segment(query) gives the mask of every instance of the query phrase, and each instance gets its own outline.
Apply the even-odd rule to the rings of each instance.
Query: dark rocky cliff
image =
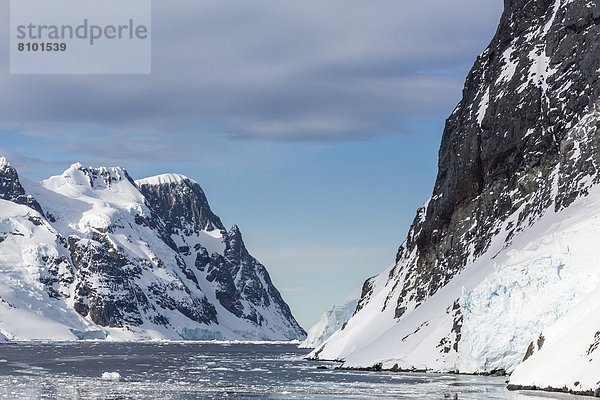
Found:
[[[27,194],[22,186],[16,169],[10,165],[4,157],[0,157],[0,199],[10,201],[19,204],[28,206],[41,214],[43,214],[41,207],[37,201],[31,196]]]
[[[600,6],[598,1],[505,0],[505,8],[498,30],[490,45],[478,58],[466,80],[462,99],[446,123],[439,154],[439,168],[433,195],[425,210],[416,218],[407,241],[400,247],[397,257],[398,267],[391,277],[398,277],[403,269],[403,281],[398,283],[402,290],[395,316],[401,316],[407,309],[407,302],[415,301],[417,306],[441,288],[468,263],[488,249],[491,239],[500,232],[500,224],[520,209],[519,222],[507,228],[506,242],[521,228],[534,220],[555,200],[552,191],[557,165],[568,158],[573,140],[567,133],[587,114],[593,111],[600,89],[598,74],[600,66]],[[594,174],[597,163],[589,162],[585,165],[562,165],[558,177],[557,209],[567,206],[583,191],[573,183],[576,176]],[[591,142],[586,151],[597,160],[599,153],[589,146],[597,145],[597,138],[590,137]],[[419,251],[416,260],[410,257],[415,248]]]
[[[356,312],[346,325],[309,356],[313,358],[343,360],[346,367],[400,370],[432,370],[442,372],[486,373],[511,372],[522,362],[529,344],[596,290],[598,257],[592,243],[598,236],[597,226],[600,178],[600,2],[571,0],[507,0],[498,29],[488,48],[477,59],[465,82],[463,97],[446,122],[439,153],[439,168],[432,197],[419,209],[405,242],[400,246],[394,266],[365,282]],[[588,364],[587,358],[581,360],[584,369]]]
[[[189,179],[183,179],[179,182],[171,182],[158,185],[144,184],[140,184],[140,190],[145,197],[150,208],[156,213],[161,216],[166,223],[166,230],[173,232],[179,229],[189,236],[193,233],[197,233],[203,230],[210,231],[215,229],[224,231],[225,229],[220,219],[211,210],[207,199],[201,187],[196,183]]]
[[[249,321],[261,327],[266,323],[264,310],[273,309],[289,323],[287,334],[291,337],[306,334],[293,317],[290,309],[281,296],[280,292],[275,288],[265,267],[252,257],[245,246],[240,229],[235,225],[227,232],[220,219],[212,211],[200,185],[184,176],[180,179],[156,184],[149,184],[143,181],[138,182],[139,187],[153,213],[164,223],[162,236],[168,244],[176,250],[183,259],[188,258],[193,261],[194,268],[205,276],[214,288],[216,299],[223,307],[238,318]],[[224,250],[222,254],[211,252],[205,247],[197,243],[192,245],[194,237],[200,235],[202,231],[211,232],[218,229],[223,238]],[[171,239],[177,236],[186,244],[182,246],[176,246]],[[194,278],[194,273],[190,270],[187,275]]]

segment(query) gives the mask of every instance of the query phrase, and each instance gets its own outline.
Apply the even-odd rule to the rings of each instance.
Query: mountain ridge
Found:
[[[164,338],[177,339],[289,340],[303,338],[305,333],[295,320],[289,308],[271,281],[267,270],[247,252],[238,227],[227,231],[211,209],[202,188],[193,180],[174,174],[161,178],[147,178],[136,183],[122,167],[86,167],[78,163],[71,165],[64,173],[38,183],[20,180],[15,169],[6,160],[0,172],[0,267],[8,277],[0,282],[0,332],[11,339],[59,339],[104,338],[119,340]],[[28,323],[34,327],[28,332],[23,325]]]

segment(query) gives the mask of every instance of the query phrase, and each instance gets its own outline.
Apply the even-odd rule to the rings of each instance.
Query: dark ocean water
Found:
[[[523,400],[541,398],[525,393],[511,393],[505,390],[505,378],[494,378],[431,374],[375,373],[334,369],[338,364],[309,362],[303,359],[307,352],[289,344],[151,343],[100,343],[78,342],[61,344],[25,343],[0,345],[0,399],[208,399],[458,399],[467,400],[498,399]],[[551,398],[575,398],[554,396]]]

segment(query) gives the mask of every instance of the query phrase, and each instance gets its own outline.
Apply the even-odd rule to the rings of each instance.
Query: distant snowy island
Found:
[[[351,298],[334,305],[332,308],[324,313],[319,321],[309,330],[307,338],[299,346],[300,348],[313,349],[321,345],[338,330],[342,328],[345,323],[351,318],[355,311],[358,301],[357,296],[351,296]]]

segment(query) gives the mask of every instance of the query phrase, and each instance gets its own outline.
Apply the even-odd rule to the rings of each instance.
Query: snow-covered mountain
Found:
[[[212,211],[200,185],[181,175],[163,175],[134,182],[123,168],[88,168],[76,163],[62,174],[38,183],[21,180],[13,167],[2,157],[0,164],[0,333],[12,340],[106,338],[118,340],[156,338],[175,339],[249,339],[282,340],[303,338],[305,333],[292,316],[289,308],[273,285],[266,270],[245,248],[240,230],[235,226],[228,231]]]
[[[405,242],[400,246],[395,264],[366,282],[356,315],[340,330],[310,355],[316,359],[344,359],[346,367],[449,371],[472,373],[515,371],[514,382],[524,386],[560,385],[583,391],[600,388],[600,369],[587,370],[599,359],[596,333],[600,328],[600,314],[589,312],[599,306],[593,295],[600,289],[600,247],[594,244],[600,239],[600,2],[594,1],[560,0],[507,0],[497,33],[489,46],[478,58],[466,81],[462,99],[447,121],[439,154],[439,170],[432,197],[418,212]],[[517,368],[529,352],[536,353]],[[547,343],[537,346],[541,334]],[[554,379],[561,375],[568,381]]]
[[[352,298],[348,299],[336,304],[323,314],[318,322],[313,327],[309,329],[307,338],[298,346],[301,348],[313,349],[319,346],[344,325],[353,315],[359,300],[354,295]]]

